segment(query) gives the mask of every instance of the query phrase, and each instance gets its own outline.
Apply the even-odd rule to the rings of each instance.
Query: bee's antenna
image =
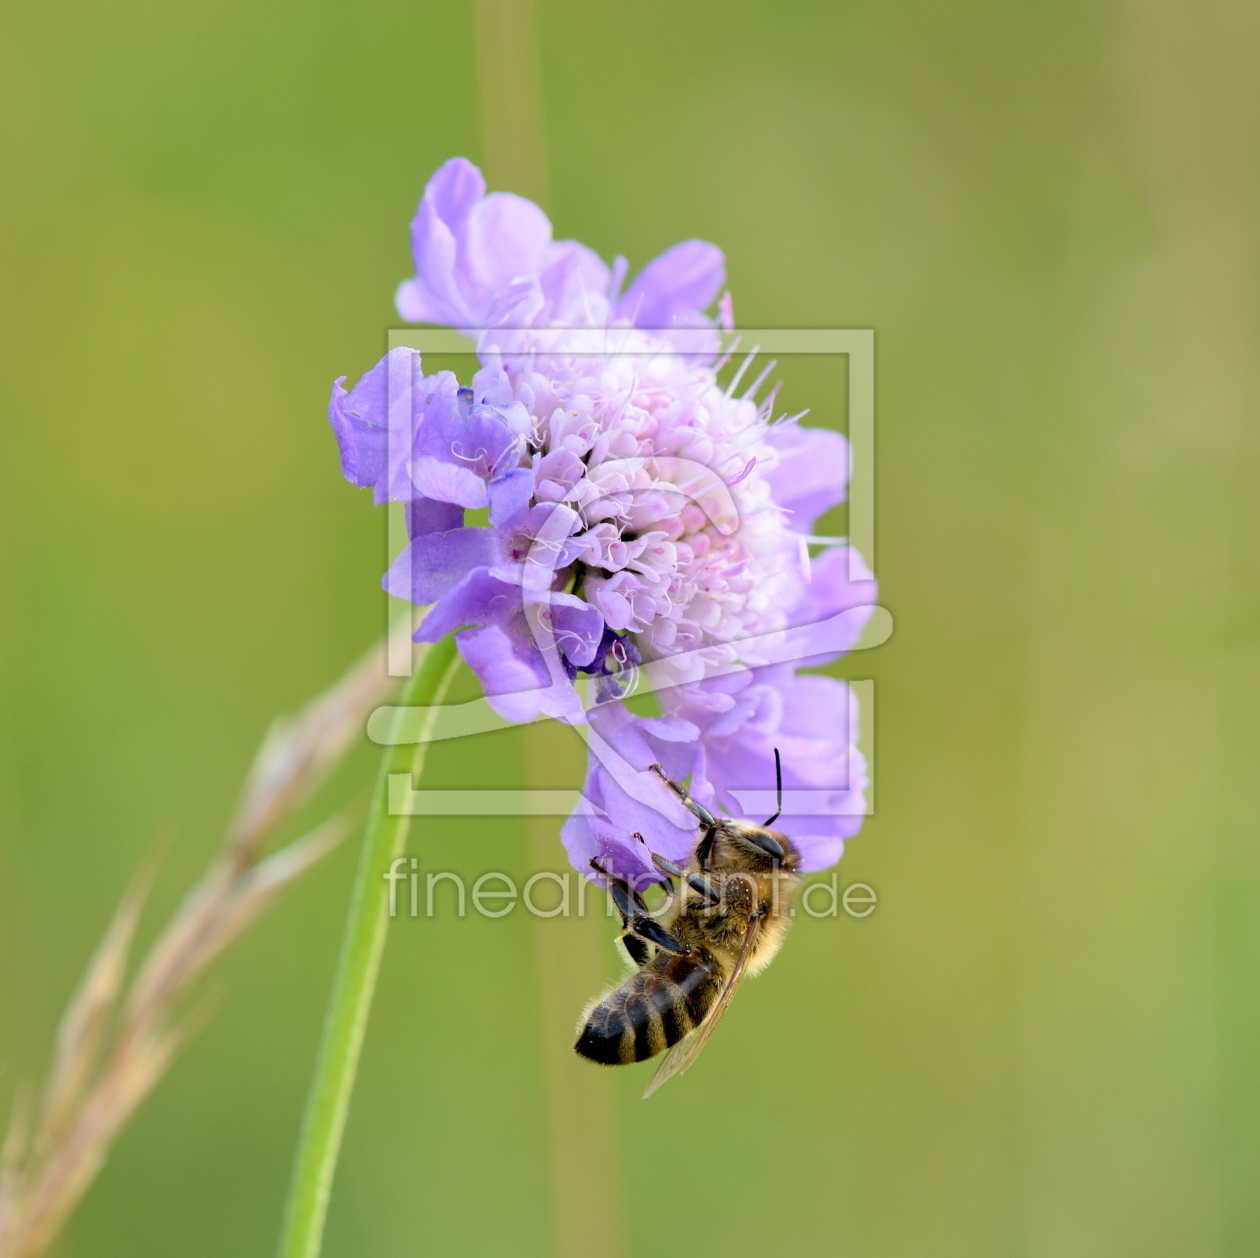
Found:
[[[779,749],[775,747],[774,751],[776,770],[776,812],[763,824],[768,827],[782,814],[782,780],[781,761]]]

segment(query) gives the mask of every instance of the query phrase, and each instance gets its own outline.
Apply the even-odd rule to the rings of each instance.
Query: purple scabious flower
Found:
[[[607,326],[616,323],[656,329],[710,326],[702,312],[711,306],[724,279],[724,257],[716,246],[696,240],[678,244],[646,267],[623,295],[620,291],[627,271],[625,259],[617,257],[611,269],[590,249],[576,242],[553,242],[550,222],[538,206],[512,193],[487,194],[481,172],[465,159],[455,158],[443,165],[429,182],[411,227],[411,245],[418,275],[400,285],[396,298],[399,314],[409,321],[441,324],[474,331],[500,326],[523,327]]]
[[[398,289],[398,310],[407,319],[451,325],[477,335],[481,368],[464,388],[449,371],[425,377],[416,351],[395,349],[349,391],[335,383],[329,410],[348,480],[406,508],[409,543],[384,577],[389,592],[428,609],[416,637],[433,642],[451,632],[495,710],[512,721],[554,716],[581,728],[592,751],[584,808],[566,822],[562,836],[576,869],[590,877],[592,857],[621,876],[643,881],[658,877],[635,833],[670,860],[686,859],[696,839],[695,823],[649,769],[658,763],[705,804],[742,816],[741,793],[774,789],[774,748],[782,752],[787,805],[782,819],[810,870],[832,864],[859,825],[866,772],[856,748],[856,704],[844,683],[794,670],[827,662],[852,647],[875,601],[875,584],[857,556],[839,544],[811,563],[808,547],[815,518],[845,497],[848,445],[840,435],[773,419],[773,399],[719,385],[718,334],[708,314],[725,279],[722,253],[703,241],[684,242],[649,264],[624,292],[625,259],[610,266],[577,242],[554,242],[546,215],[522,197],[487,193],[477,168],[455,158],[430,180],[411,230],[417,274]],[[660,717],[635,716],[620,700],[644,678],[660,698]]]

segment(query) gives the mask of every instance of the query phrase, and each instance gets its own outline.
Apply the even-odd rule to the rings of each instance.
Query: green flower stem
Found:
[[[330,1193],[388,925],[388,884],[383,875],[404,849],[411,818],[388,813],[389,778],[395,774],[420,774],[428,744],[423,740],[416,744],[389,746],[384,753],[364,834],[359,864],[316,1068],[307,1102],[279,1252],[282,1258],[316,1258],[320,1250]],[[427,735],[458,663],[454,639],[449,637],[429,647],[397,698],[399,708],[418,706],[432,709],[421,735]]]

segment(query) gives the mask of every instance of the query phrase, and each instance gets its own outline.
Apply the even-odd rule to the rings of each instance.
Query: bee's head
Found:
[[[769,827],[782,814],[783,804],[782,764],[779,749],[774,748],[776,787],[776,812],[761,825],[743,821],[723,821],[719,828],[733,850],[733,854],[749,868],[755,870],[779,868],[794,872],[799,862],[799,855],[786,835]]]
[[[724,820],[718,823],[719,842],[723,842],[729,853],[729,858],[751,870],[770,870],[776,868],[794,871],[799,861],[799,855],[788,836],[779,831],[745,821]]]

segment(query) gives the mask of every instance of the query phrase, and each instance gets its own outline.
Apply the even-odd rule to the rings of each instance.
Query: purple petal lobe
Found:
[[[566,241],[551,245],[547,263],[540,277],[541,290],[546,299],[549,319],[554,325],[603,319],[607,313],[607,294],[610,284],[610,270],[594,251],[576,242]]]
[[[363,380],[350,395],[343,389],[344,375],[334,383],[329,406],[329,420],[339,445],[343,474],[350,483],[360,488],[374,487],[384,471],[386,438],[384,428],[363,417],[361,411],[368,410],[366,394],[359,395]]]
[[[491,481],[487,488],[490,511],[490,524],[496,527],[507,525],[519,517],[528,507],[533,488],[534,477],[532,471],[526,468],[517,468],[509,471]]]
[[[408,322],[426,322],[439,323],[444,321],[445,309],[439,306],[424,284],[417,277],[401,282],[396,290],[395,297],[395,306],[401,318]]]
[[[852,826],[852,833],[844,837],[806,834],[794,839],[801,858],[799,869],[804,873],[811,873],[826,869],[838,862],[843,856],[845,837],[850,837],[857,832],[858,826]]]
[[[460,256],[457,265],[460,280],[473,291],[483,294],[486,305],[497,292],[518,278],[536,276],[542,268],[551,239],[551,224],[540,208],[524,198],[508,193],[493,193],[477,201],[468,215]]]
[[[583,794],[604,816],[574,813],[562,828],[561,837],[574,867],[593,878],[590,860],[595,857],[606,870],[644,888],[661,877],[651,862],[649,852],[653,851],[675,862],[685,861],[695,846],[697,831],[694,821],[684,820],[685,812],[675,823],[667,812],[668,805],[663,798],[659,808],[632,796],[612,773],[600,765],[589,774]],[[642,785],[647,787],[649,778],[660,785],[654,774],[640,774]],[[643,835],[643,844],[632,836],[636,833]]]
[[[530,719],[538,710],[538,700],[524,697],[547,685],[548,679],[541,655],[528,644],[497,623],[476,629],[466,630],[456,635],[460,651],[465,661],[478,677],[487,696],[493,699],[519,695],[527,708],[533,706],[528,717],[517,716],[509,699],[504,705],[495,704],[496,710],[509,719]]]
[[[618,316],[633,319],[635,326],[646,328],[666,328],[704,323],[702,312],[712,305],[725,278],[724,257],[721,250],[707,242],[692,240],[676,245],[648,264],[635,280],[618,305]]]
[[[490,303],[484,319],[486,329],[507,328],[522,328],[530,326],[545,304],[545,299],[538,281],[531,278],[514,281],[498,291]],[[497,339],[488,332],[482,341],[488,344]]]
[[[550,615],[557,646],[571,665],[578,667],[589,665],[594,659],[604,633],[604,620],[597,609],[572,595],[555,594],[550,605]]]
[[[440,218],[456,230],[462,228],[476,203],[485,195],[486,185],[479,169],[465,158],[456,157],[449,160],[434,173],[425,189],[425,199],[431,202]]]
[[[408,320],[444,323],[469,330],[497,326],[521,328],[537,325],[570,326],[576,323],[605,323],[608,316],[609,269],[593,251],[574,241],[552,242],[550,221],[537,205],[506,192],[487,195],[481,173],[464,159],[454,159],[443,166],[429,182],[410,231],[417,275],[400,286],[396,297],[399,312]]]
[[[491,565],[500,558],[496,531],[488,528],[458,528],[449,532],[429,533],[415,537],[398,556],[386,574],[383,584],[388,593],[421,606],[435,602],[450,591],[473,568]]]
[[[571,723],[582,721],[581,704],[571,684],[553,685],[545,661],[534,646],[523,615],[517,615],[506,622],[460,633],[455,636],[465,660],[477,675],[491,707],[508,721],[529,722],[544,714]]]
[[[875,605],[877,590],[876,583],[858,553],[845,546],[837,546],[812,563],[811,583],[805,587],[801,600],[791,613],[788,635],[800,653],[797,667],[817,667],[829,662],[855,645]]]
[[[465,159],[455,158],[444,164],[429,181],[411,228],[412,250],[418,277],[401,285],[397,295],[398,309],[404,318],[413,321],[459,324],[477,320],[476,314],[470,311],[456,281],[455,271],[468,218],[486,188],[479,171]]]
[[[458,629],[491,623],[506,624],[515,616],[521,615],[522,602],[519,588],[502,581],[491,575],[487,567],[470,570],[447,594],[441,598],[425,617],[415,635],[416,640],[433,642]]]
[[[562,830],[562,838],[576,869],[590,876],[590,858],[597,857],[604,868],[629,880],[660,878],[648,855],[649,849],[674,861],[686,860],[699,837],[695,821],[649,767],[658,763],[681,780],[691,768],[686,754],[695,747],[696,728],[688,722],[668,719],[653,721],[634,716],[619,702],[596,707],[590,714],[591,767],[583,794],[602,814],[580,811],[572,815]],[[647,846],[632,836],[642,834]]]
[[[464,521],[464,509],[459,505],[418,496],[406,505],[406,518],[409,539],[427,534],[448,531],[460,528]]]
[[[779,465],[766,474],[776,502],[791,512],[789,527],[798,532],[808,532],[817,518],[826,510],[844,501],[850,470],[850,455],[848,442],[842,435],[825,429],[803,428],[793,424],[771,428],[766,441],[779,451]]]
[[[426,455],[413,460],[410,469],[410,477],[416,489],[427,497],[455,504],[467,509],[475,509],[486,506],[488,501],[485,482],[470,469]]]
[[[469,470],[483,483],[506,469],[504,465],[519,448],[519,438],[494,408],[476,405],[465,415],[459,406],[426,408],[424,421],[417,436],[416,454]],[[478,506],[488,504],[483,487]]]
[[[417,279],[407,293],[408,309],[399,308],[405,317],[419,321],[448,322],[464,313],[454,278],[454,270],[457,257],[457,243],[450,227],[441,219],[432,200],[426,195],[412,224],[412,251],[417,265]]]

